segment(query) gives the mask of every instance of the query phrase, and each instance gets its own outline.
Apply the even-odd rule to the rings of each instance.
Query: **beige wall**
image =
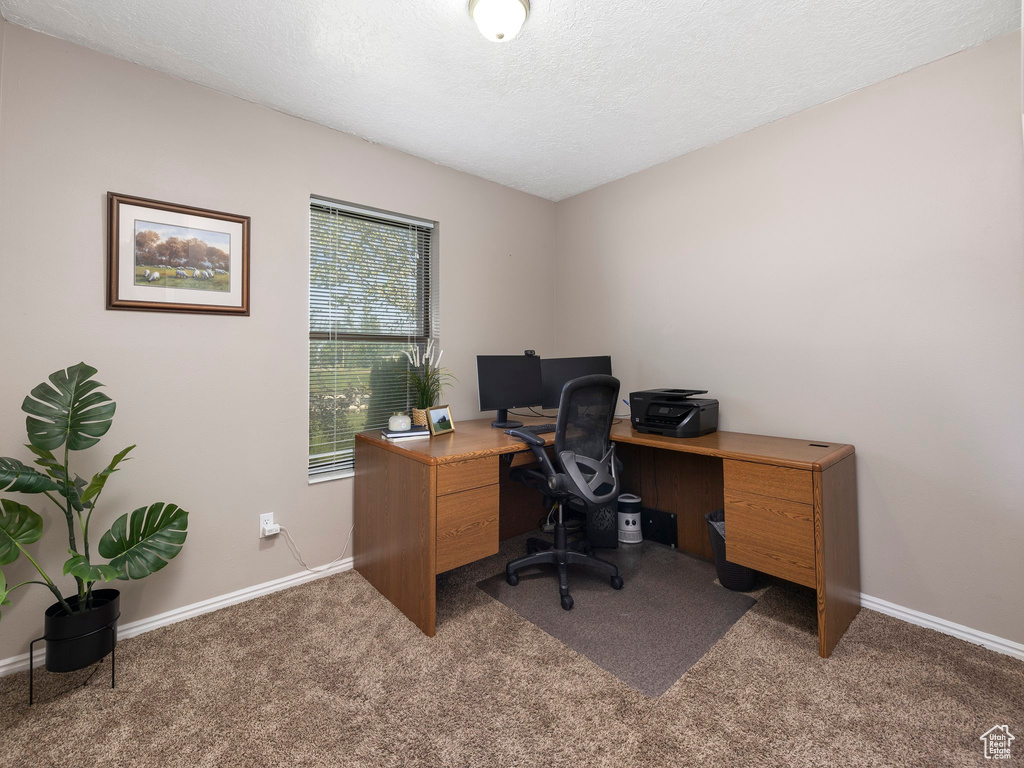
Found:
[[[548,336],[554,290],[540,282],[527,297],[518,297],[515,322],[490,288],[515,273],[550,273],[554,204],[8,24],[3,54],[0,164],[0,324],[4,338],[0,380],[0,455],[26,456],[21,399],[52,370],[84,359],[96,367],[119,407],[113,427],[99,447],[80,455],[79,473],[95,470],[120,448],[137,441],[136,458],[112,478],[99,513],[105,523],[140,504],[158,500],[175,501],[191,511],[189,540],[180,557],[158,576],[126,586],[122,620],[127,622],[299,571],[283,540],[259,542],[257,514],[271,510],[289,527],[310,564],[326,563],[340,553],[351,523],[352,480],[306,486],[308,199],[313,193],[440,221],[441,329],[446,361],[463,382],[449,396],[456,418],[476,415],[474,354],[489,350],[521,350]],[[252,217],[251,318],[117,312],[104,310],[105,196],[108,190],[245,214]],[[0,659],[24,652],[41,627],[41,610],[52,601],[45,589],[21,589],[0,623]],[[44,563],[57,573],[64,558],[58,517],[48,510]],[[23,561],[8,570],[13,579],[28,573]]]
[[[863,588],[865,593],[1022,643],[1024,637],[1024,395],[1024,158],[1020,122],[1020,33],[1014,33],[838,100],[561,202],[556,213],[558,347],[567,354],[610,352],[624,389],[676,386],[707,388],[720,399],[724,429],[851,442],[857,446]]]

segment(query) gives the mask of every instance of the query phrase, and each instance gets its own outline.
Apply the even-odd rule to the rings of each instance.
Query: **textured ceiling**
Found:
[[[531,14],[518,38],[500,45],[483,40],[469,16],[466,0],[0,0],[0,9],[7,20],[556,201],[887,78],[1019,27],[1020,0],[534,0]]]

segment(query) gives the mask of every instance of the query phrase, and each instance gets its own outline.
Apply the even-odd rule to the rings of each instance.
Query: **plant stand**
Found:
[[[44,636],[35,639],[30,642],[30,707],[34,701],[34,644],[44,640],[50,643],[62,643],[78,641],[102,632],[109,632],[116,637],[116,624],[120,614],[118,614],[111,623],[92,631],[76,637],[68,638],[52,638]],[[116,642],[109,654],[111,658],[111,689],[115,688],[116,662]],[[98,662],[106,657],[101,657]]]

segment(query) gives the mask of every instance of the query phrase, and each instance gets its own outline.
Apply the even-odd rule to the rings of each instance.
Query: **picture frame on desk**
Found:
[[[427,409],[427,418],[428,426],[431,436],[435,436],[443,434],[447,434],[455,431],[455,427],[451,412],[450,405],[437,405]]]

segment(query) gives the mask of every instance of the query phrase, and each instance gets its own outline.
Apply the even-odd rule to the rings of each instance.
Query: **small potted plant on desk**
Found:
[[[11,586],[0,571],[0,607],[10,604],[9,593],[30,583],[49,588],[56,600],[45,612],[46,669],[55,672],[68,672],[90,665],[114,650],[120,597],[118,589],[94,588],[99,582],[142,578],[163,568],[179,552],[186,538],[188,513],[173,504],[158,502],[119,516],[99,540],[97,551],[107,562],[96,562],[90,550],[90,524],[107,480],[135,445],[118,452],[106,467],[87,481],[70,471],[69,454],[95,445],[111,426],[116,404],[98,389],[103,385],[93,379],[97,370],[83,363],[52,373],[48,382],[40,383],[23,402],[22,410],[29,414],[26,423],[30,450],[42,472],[11,458],[0,458],[0,491],[44,495],[62,512],[67,526],[69,559],[63,565],[63,575],[74,578],[75,592],[66,596],[26,548],[42,538],[43,518],[27,506],[10,499],[0,499],[0,566],[10,565],[23,554],[40,576]],[[53,454],[63,447],[63,461]]]
[[[444,387],[457,380],[448,369],[438,366],[444,350],[435,350],[433,340],[430,340],[422,354],[418,346],[414,346],[411,352],[403,352],[408,359],[411,367],[407,372],[408,381],[412,387],[416,405],[412,410],[412,423],[418,425],[427,426],[427,410],[439,402]],[[438,352],[435,360],[434,351]]]

